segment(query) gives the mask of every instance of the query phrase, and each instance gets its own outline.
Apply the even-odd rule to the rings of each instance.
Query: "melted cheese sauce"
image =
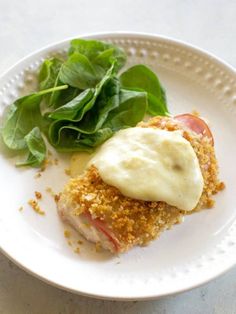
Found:
[[[135,127],[122,130],[118,132],[110,139],[102,145],[94,157],[90,160],[88,165],[94,164],[97,168],[104,182],[119,189],[123,195],[136,199],[148,201],[162,201],[183,210],[191,210],[197,205],[203,190],[204,183],[197,157],[190,143],[182,137],[181,131],[168,131],[156,129]]]

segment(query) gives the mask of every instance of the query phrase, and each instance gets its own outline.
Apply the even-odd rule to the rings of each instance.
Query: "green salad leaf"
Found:
[[[50,58],[52,59],[45,60],[41,67],[39,74],[39,89],[42,90],[55,87],[63,84],[59,81],[59,74],[61,67],[63,63],[62,61],[56,58]],[[53,107],[56,103],[60,94],[60,91],[55,91],[48,95],[44,95],[49,107]]]
[[[10,107],[5,121],[3,125],[2,132],[1,132],[4,142],[7,146],[9,148],[13,150],[21,150],[26,148],[27,146],[25,139],[25,136],[37,125],[41,125],[42,121],[41,113],[39,106],[41,99],[41,97],[36,94],[31,94],[33,95],[26,96],[19,99],[14,103]]]
[[[26,153],[26,160],[17,164],[19,166],[30,166],[39,167],[45,159],[47,153],[45,139],[60,152],[86,151],[91,152],[109,138],[117,131],[123,128],[136,126],[139,121],[143,120],[146,113],[153,115],[168,115],[167,102],[164,90],[157,76],[145,65],[137,65],[127,69],[118,77],[118,72],[126,63],[126,54],[122,49],[112,44],[94,40],[74,39],[71,43],[67,58],[63,59],[55,58],[46,59],[41,66],[38,77],[39,92],[34,93],[17,99],[8,109],[1,127],[1,136],[6,146],[13,151]]]
[[[126,71],[121,74],[120,78],[121,86],[124,88],[134,90],[138,90],[147,92],[148,98],[148,112],[152,115],[168,115],[167,103],[166,100],[165,92],[158,78],[154,72],[150,70],[147,66],[139,64],[134,66],[130,68]]]
[[[69,57],[66,62],[62,65],[59,76],[60,80],[66,84],[75,87],[82,89],[91,88],[95,86],[103,77],[106,73],[109,68],[113,65],[114,71],[115,73],[125,64],[126,60],[126,56],[123,50],[113,45],[100,41],[90,40],[76,39],[71,41],[71,46],[69,50]]]
[[[62,85],[63,83],[60,81],[59,76],[60,71],[63,64],[63,61],[57,58],[49,58],[51,59],[46,59],[43,63],[40,68],[38,79],[39,86],[39,90],[44,90]],[[76,88],[70,86],[65,90],[59,90],[61,91],[56,90],[44,96],[46,102],[48,107],[52,108],[56,108],[61,106],[68,102],[78,95],[80,91]]]
[[[78,121],[78,113],[81,112],[82,108],[94,97],[94,89],[87,89],[74,98],[69,102],[50,113],[49,117],[55,120]]]
[[[100,129],[96,132],[92,134],[84,134],[80,132],[80,129],[73,125],[63,125],[63,121],[59,122],[54,129],[54,133],[51,133],[50,143],[60,152],[66,152],[85,151],[91,153],[95,147],[101,144],[113,135],[114,132],[109,128]]]
[[[80,139],[79,140],[80,144],[85,145],[89,147],[96,147],[100,145],[112,136],[115,133],[109,128],[101,128],[96,132],[92,134],[86,135],[86,136],[82,134]]]
[[[59,77],[62,82],[76,88],[83,89],[93,87],[99,82],[100,76],[96,71],[89,59],[84,55],[81,54],[77,52],[73,53],[68,59],[62,66]]]
[[[80,142],[81,134],[81,133],[75,125],[66,121],[62,120],[58,121],[54,121],[51,125],[49,131],[49,141],[51,145],[55,147],[58,151],[63,152],[82,151],[91,152],[93,151],[91,147],[87,145]]]
[[[98,72],[101,72],[105,73],[110,67],[114,60],[116,61],[115,70],[117,72],[123,67],[126,62],[126,55],[124,50],[112,44],[101,41],[91,40],[77,39],[71,40],[71,46],[69,50],[69,56],[77,52],[87,57]],[[101,67],[100,71],[97,68]]]
[[[57,86],[59,82],[58,83],[59,76],[59,72],[63,63],[63,61],[57,58],[49,58],[51,59],[46,59],[41,65],[38,77],[39,86],[39,90],[43,90]]]
[[[147,92],[134,91],[122,89],[121,88],[119,96],[119,106],[115,109],[110,112],[103,127],[108,127],[115,131],[123,128],[132,127],[136,126],[139,121],[143,120],[148,106],[147,99]]]
[[[29,137],[26,136],[36,127],[43,131],[48,127],[46,119],[41,115],[40,104],[43,96],[54,91],[62,90],[67,88],[67,85],[63,85],[45,90],[22,97],[17,100],[8,108],[1,130],[1,134],[3,141],[8,148],[12,150],[18,150],[20,151],[25,150],[26,152],[30,149],[27,141],[29,141]]]
[[[108,113],[119,105],[119,80],[113,76],[113,64],[103,78],[97,85],[94,90],[88,89],[83,92],[69,103],[57,109],[49,115],[49,117],[56,120],[50,125],[49,132],[49,138],[52,145],[58,147],[62,145],[62,134],[73,133],[77,132],[76,140],[77,142],[76,147],[78,147],[78,139],[81,134],[94,134],[101,128],[107,117]],[[102,134],[98,133],[100,138]]]
[[[87,111],[82,120],[77,124],[78,130],[83,133],[88,134],[92,134],[98,131],[106,120],[109,113],[111,111],[119,106],[119,95],[120,87],[119,82],[117,78],[110,78],[105,83],[91,109]]]
[[[67,114],[69,110],[70,112],[70,116],[69,121],[81,121],[86,113],[88,111],[93,107],[103,87],[110,79],[113,75],[114,68],[114,64],[112,64],[105,75],[102,79],[95,87],[95,89],[90,89],[86,90],[83,92],[81,97],[78,96],[70,102],[59,108],[50,114],[50,118],[60,120],[65,119],[63,120],[67,120],[68,115]],[[93,97],[91,97],[88,102],[84,101],[90,96],[93,91]],[[74,111],[74,115],[71,114],[72,109]],[[81,98],[85,97],[86,99],[82,100]],[[77,102],[79,99],[79,105]],[[87,93],[88,91],[89,95]]]
[[[45,159],[46,157],[46,146],[42,136],[39,128],[38,127],[34,127],[24,138],[29,152],[28,155],[27,159],[23,162],[18,162],[17,161],[16,166],[26,166],[39,167]]]

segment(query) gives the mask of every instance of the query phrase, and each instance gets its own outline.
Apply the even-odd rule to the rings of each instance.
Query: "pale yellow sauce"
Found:
[[[74,177],[75,177],[82,174],[86,168],[88,163],[90,160],[94,155],[94,153],[92,154],[90,154],[86,152],[77,152],[79,153],[74,153],[71,159],[70,168],[71,176]]]
[[[117,187],[123,195],[136,199],[150,201],[163,201],[184,210],[191,210],[197,205],[203,190],[203,179],[197,157],[190,143],[182,137],[181,131],[176,131],[172,132],[156,129],[135,127],[119,131],[110,139],[103,144],[93,158],[84,155],[78,167],[84,167],[84,160],[87,165],[95,164],[103,181],[110,185]]]

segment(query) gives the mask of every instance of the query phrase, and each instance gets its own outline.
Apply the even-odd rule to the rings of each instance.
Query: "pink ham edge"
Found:
[[[105,235],[112,244],[114,248],[115,252],[119,252],[120,248],[119,242],[118,241],[113,235],[110,230],[106,225],[107,224],[98,218],[93,219],[89,211],[87,211],[82,214],[83,215],[84,215],[92,225]]]
[[[174,119],[179,121],[183,123],[186,126],[193,131],[198,134],[202,134],[204,136],[208,137],[211,141],[212,145],[214,145],[214,140],[211,132],[208,126],[204,120],[198,117],[191,114],[182,114],[174,117]]]

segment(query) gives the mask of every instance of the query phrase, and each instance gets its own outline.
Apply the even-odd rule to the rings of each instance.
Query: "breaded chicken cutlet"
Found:
[[[182,135],[191,145],[197,157],[204,182],[203,191],[198,203],[196,207],[191,211],[187,212],[176,207],[163,202],[137,200],[123,195],[116,187],[106,184],[102,179],[97,168],[92,164],[87,168],[83,175],[77,177],[70,180],[60,195],[58,206],[58,211],[62,220],[70,224],[88,240],[96,243],[100,243],[103,248],[115,253],[126,251],[136,245],[145,245],[160,235],[163,230],[170,229],[174,224],[182,222],[184,216],[199,210],[212,207],[214,203],[212,195],[223,189],[224,184],[218,180],[218,167],[215,155],[213,138],[209,129],[205,122],[201,119],[189,114],[176,116],[175,118],[158,116],[150,119],[148,122],[141,122],[138,126],[144,128],[155,128],[170,131],[180,130]]]

